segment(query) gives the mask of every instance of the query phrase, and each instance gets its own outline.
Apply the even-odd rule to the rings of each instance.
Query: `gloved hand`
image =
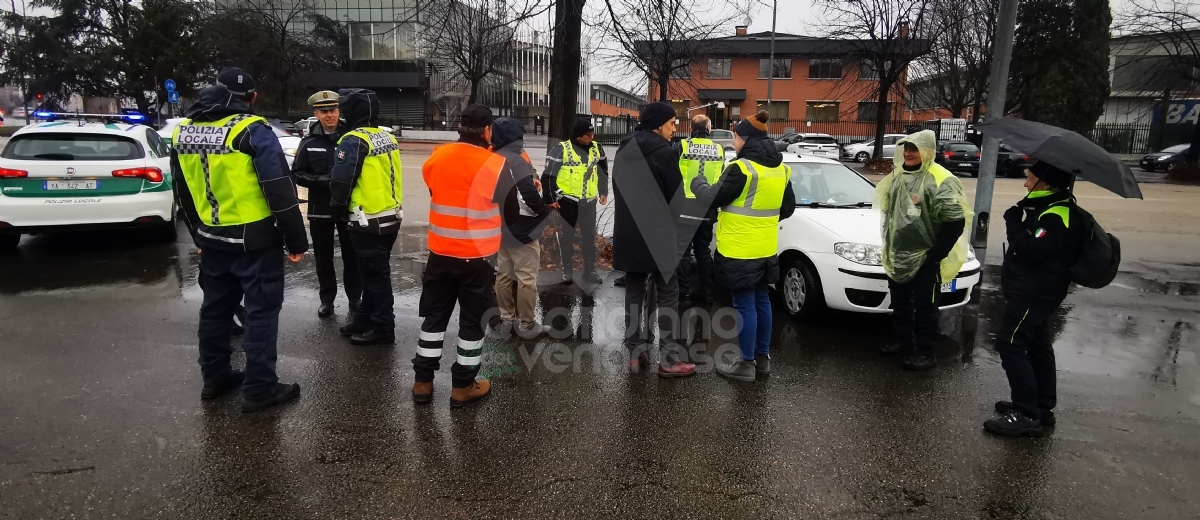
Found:
[[[1015,205],[1004,212],[1003,217],[1006,227],[1006,234],[1011,237],[1013,234],[1018,233],[1022,230],[1022,219],[1024,215],[1024,210],[1019,206]]]

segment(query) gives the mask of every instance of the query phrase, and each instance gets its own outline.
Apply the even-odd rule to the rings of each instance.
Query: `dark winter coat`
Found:
[[[495,151],[506,160],[496,186],[497,201],[501,207],[503,225],[502,246],[507,247],[519,247],[538,239],[542,233],[549,210],[534,183],[534,170],[523,150],[523,139],[507,143]]]
[[[292,167],[292,173],[297,185],[308,188],[308,207],[307,218],[312,219],[330,219],[333,215],[330,206],[331,195],[329,189],[331,171],[335,161],[338,140],[344,130],[340,127],[332,134],[326,133],[319,122],[313,122],[310,127],[309,135],[300,142]]]
[[[1083,240],[1080,224],[1076,216],[1070,192],[1065,190],[1057,192],[1034,192],[1016,204],[1020,211],[1005,212],[1006,233],[1008,244],[1002,268],[1002,289],[1005,296],[1059,301],[1066,297],[1070,283],[1069,267],[1077,261]],[[1066,223],[1058,214],[1045,213],[1050,206],[1055,204],[1068,206],[1071,210]]]
[[[667,139],[650,131],[638,131],[622,139],[613,164],[613,180],[615,195],[613,254],[613,269],[635,273],[673,273],[678,263],[679,254],[676,249],[676,216],[684,198],[678,154]]]
[[[733,259],[722,256],[719,251],[714,257],[714,279],[716,283],[731,290],[740,290],[754,287],[761,280],[765,278],[767,283],[775,283],[778,278],[778,260],[776,255],[760,259]],[[715,185],[709,186],[703,175],[698,176],[693,181],[692,188],[699,201],[711,201],[711,207],[720,207],[728,205],[738,198],[745,188],[747,177],[737,165],[731,163],[722,174]],[[783,158],[773,141],[766,137],[752,137],[747,139],[742,149],[737,155],[737,159],[744,159],[766,167],[775,167],[781,164]],[[788,218],[795,212],[795,198],[790,179],[785,189],[780,210],[780,220]]]

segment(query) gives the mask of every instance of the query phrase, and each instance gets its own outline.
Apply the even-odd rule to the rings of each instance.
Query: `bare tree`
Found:
[[[289,97],[301,74],[313,67],[313,38],[305,23],[318,15],[312,0],[237,0],[219,3],[218,15],[212,25],[217,42],[221,43],[220,54],[226,65],[235,65],[246,69],[267,86],[259,91],[276,91],[279,109],[286,114],[289,107]]]
[[[913,68],[928,80],[927,91],[919,94],[932,104],[949,110],[954,117],[959,118],[968,108],[972,108],[972,119],[977,120],[987,89],[998,8],[998,0],[938,0],[931,12],[930,23],[938,37],[932,44],[930,53],[915,63]]]
[[[876,104],[876,127],[873,157],[878,158],[882,153],[884,133],[891,116],[889,95],[893,93],[903,98],[905,82],[911,62],[930,52],[930,41],[936,38],[936,28],[929,23],[934,2],[929,0],[815,0],[813,4],[823,11],[828,32],[827,36],[832,39],[838,53],[860,59],[860,66],[869,69],[877,78],[872,89]]]
[[[549,90],[550,94],[549,107],[550,115],[547,130],[549,137],[548,144],[568,137],[569,130],[577,117],[578,80],[582,61],[581,39],[585,0],[555,0],[553,18],[554,22]]]

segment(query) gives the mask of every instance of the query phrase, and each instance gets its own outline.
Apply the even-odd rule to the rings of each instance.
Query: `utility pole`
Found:
[[[772,19],[770,53],[768,75],[767,112],[771,114],[771,109],[773,93],[773,79],[775,71],[775,55],[777,6],[778,0],[774,0],[772,10]]]
[[[1003,117],[1014,36],[1018,0],[1000,0],[996,35],[987,96],[987,109],[984,120],[991,121]],[[999,147],[999,141],[985,133],[983,137],[982,157],[977,185],[974,209],[976,213],[971,242],[981,265],[985,265],[991,207]]]

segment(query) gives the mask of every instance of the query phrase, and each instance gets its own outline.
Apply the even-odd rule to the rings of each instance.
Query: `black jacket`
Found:
[[[1021,297],[1048,300],[1060,300],[1066,297],[1070,283],[1069,267],[1077,261],[1083,239],[1070,192],[1065,190],[1047,194],[1036,192],[1017,203],[1020,212],[1005,213],[1005,221],[1008,244],[1002,269],[1002,289],[1006,297]],[[1069,210],[1067,223],[1058,215],[1045,212],[1052,205],[1066,205]],[[1014,216],[1024,217],[1019,221]]]
[[[309,219],[321,218],[325,219],[332,218],[330,203],[331,195],[329,189],[330,175],[336,156],[338,140],[343,133],[341,126],[332,134],[326,133],[319,122],[312,122],[308,136],[300,142],[291,170],[297,184],[308,189],[308,210],[307,215]]]
[[[714,258],[715,282],[731,290],[752,288],[765,276],[767,283],[774,283],[778,277],[778,263],[776,255],[760,259],[733,259],[722,256],[718,250]],[[722,174],[715,185],[709,186],[704,176],[697,176],[692,185],[693,193],[697,194],[697,200],[704,202],[711,201],[710,208],[717,208],[728,205],[741,196],[748,178],[736,164],[730,164]],[[768,167],[775,167],[781,164],[783,158],[773,141],[766,137],[752,137],[746,141],[736,158],[743,159]],[[795,212],[795,197],[790,178],[784,192],[780,210],[780,220],[788,218]]]
[[[195,244],[202,249],[215,249],[231,251],[246,251],[285,246],[289,253],[300,254],[308,250],[308,241],[293,182],[280,144],[272,129],[265,123],[254,123],[239,135],[233,145],[235,149],[251,157],[260,187],[273,216],[250,224],[226,226],[208,226],[201,221],[178,159],[178,151],[173,149],[171,156],[171,170],[176,187],[175,197]],[[223,86],[203,89],[198,99],[185,116],[195,122],[213,122],[238,114],[253,114],[244,101],[231,95]],[[211,179],[214,184],[224,179]]]
[[[503,225],[502,246],[507,247],[519,247],[540,238],[549,209],[534,184],[533,168],[523,153],[523,140],[516,140],[495,151],[506,160],[497,184],[497,201],[501,206]],[[522,214],[522,200],[526,208],[526,215]]]
[[[680,254],[676,249],[676,217],[684,199],[678,154],[667,139],[650,131],[639,131],[623,138],[617,151],[613,167],[613,181],[615,193],[613,260],[614,269],[636,273],[672,273],[677,265]]]

